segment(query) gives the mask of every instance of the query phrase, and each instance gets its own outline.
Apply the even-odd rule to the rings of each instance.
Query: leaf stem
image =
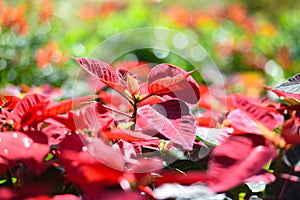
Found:
[[[289,181],[287,178],[284,182],[284,183],[280,191],[279,198],[279,200],[282,200],[283,199],[285,190]],[[292,168],[289,174],[291,175],[293,173],[293,169]]]
[[[103,104],[103,108],[104,107],[109,110],[122,115],[126,116],[130,118],[132,118],[132,116],[130,114],[120,111],[108,106]]]
[[[139,100],[134,97],[133,112],[131,118],[132,118],[134,123],[131,127],[130,129],[133,131],[135,130],[136,119],[138,106]]]
[[[275,171],[276,169],[275,173],[276,181],[275,188],[276,194],[277,200],[281,192],[280,185],[280,175],[281,159],[283,154],[283,150],[281,148],[279,151],[279,155],[276,161],[275,166],[276,168]]]
[[[133,106],[134,106],[134,104],[131,99],[128,95],[125,94],[127,93],[124,93],[117,91],[118,93],[126,99],[127,99],[129,103]]]

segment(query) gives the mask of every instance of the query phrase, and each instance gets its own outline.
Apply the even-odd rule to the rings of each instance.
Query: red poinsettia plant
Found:
[[[299,182],[299,146],[300,138],[298,134],[299,120],[299,91],[300,75],[295,76],[278,86],[266,90],[276,93],[280,98],[280,102],[250,98],[242,95],[233,94],[222,100],[212,96],[206,86],[197,83],[191,75],[196,71],[187,72],[170,64],[160,64],[152,68],[149,74],[147,83],[141,82],[138,76],[125,68],[115,68],[102,61],[84,58],[75,58],[79,65],[86,71],[105,85],[96,94],[58,101],[54,101],[49,97],[38,94],[26,94],[23,98],[1,95],[0,102],[0,199],[125,199],[169,199],[184,198],[191,199],[199,197],[215,198],[219,195],[229,198],[237,198],[242,195],[247,198],[253,195],[286,198],[290,197],[286,191],[293,192],[293,184]],[[227,105],[225,110],[218,110],[209,105],[207,96],[221,104]]]

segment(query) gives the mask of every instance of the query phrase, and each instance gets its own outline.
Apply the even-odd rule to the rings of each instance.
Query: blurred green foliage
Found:
[[[160,1],[152,0],[140,1],[136,0],[128,1],[87,1],[27,0],[22,3],[18,1],[5,1],[0,3],[0,87],[4,87],[7,83],[18,85],[22,84],[31,85],[39,85],[47,83],[57,87],[72,81],[78,69],[71,57],[88,57],[99,44],[111,36],[120,32],[145,27],[164,27],[186,35],[196,41],[203,46],[209,56],[224,73],[230,73],[255,70],[264,73],[271,84],[275,84],[287,77],[299,71],[299,38],[300,12],[292,2],[288,1],[275,12],[273,8],[278,7],[277,3],[264,0],[254,4],[249,1],[217,1],[213,3],[205,1],[186,1],[184,5],[179,1]],[[155,63],[168,62],[187,69],[193,68],[192,63],[171,51],[164,54],[158,53],[152,49],[139,49],[119,57],[116,61],[123,61],[133,57],[138,60]],[[169,37],[168,42],[173,41],[173,46],[177,47],[173,39]],[[193,55],[196,60],[203,55]],[[182,42],[179,35],[178,42]],[[132,45],[130,41],[125,44]]]

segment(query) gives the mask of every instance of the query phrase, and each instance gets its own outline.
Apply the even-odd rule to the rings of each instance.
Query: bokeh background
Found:
[[[231,82],[230,90],[234,92],[246,92],[254,96],[260,94],[262,85],[276,85],[295,73],[299,72],[300,66],[300,16],[299,3],[292,0],[278,1],[269,0],[249,1],[223,1],[191,0],[180,1],[164,0],[138,0],[122,1],[74,0],[70,1],[58,0],[28,0],[22,1],[6,0],[0,2],[0,85],[1,93],[25,92],[31,90],[45,91],[60,90],[67,91],[71,88],[79,67],[74,61],[73,57],[88,57],[98,44],[115,34],[136,28],[151,27],[164,27],[187,35],[197,41],[206,51],[208,55],[218,67],[224,76],[228,78]],[[153,63],[168,62],[186,69],[193,68],[188,60],[179,59],[177,55],[170,53],[153,51],[153,49],[140,49],[119,57],[115,62],[140,63],[148,62]],[[176,48],[184,48],[184,42],[180,36],[172,40]],[[201,55],[191,51],[191,56],[197,60],[201,59]],[[199,82],[203,81],[200,76],[196,77]],[[126,45],[132,45],[129,40]]]

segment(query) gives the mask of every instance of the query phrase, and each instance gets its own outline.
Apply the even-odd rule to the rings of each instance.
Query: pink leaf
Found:
[[[188,73],[181,69],[175,66],[168,64],[161,64],[154,67],[151,71],[148,78],[149,83],[148,84],[148,88],[149,94],[162,96],[163,95],[169,95],[175,97],[188,103],[196,104],[200,98],[200,93],[198,85],[194,79],[190,76],[193,71]]]
[[[233,98],[236,105],[236,106],[246,113],[254,120],[255,120],[259,122],[269,129],[272,130],[274,129],[283,123],[283,116],[275,111],[249,102],[249,100],[245,97],[238,95],[234,95]]]
[[[210,128],[202,127],[198,126],[196,130],[196,134],[203,140],[213,145],[218,145],[225,141],[233,131],[232,128],[226,128],[228,127],[220,128]]]
[[[128,166],[133,173],[139,173],[152,172],[157,171],[163,168],[164,166],[163,161],[159,158],[154,158],[156,157],[149,158],[145,157],[145,158],[138,159],[138,162],[136,164],[132,164]]]
[[[242,135],[232,135],[229,139],[213,150],[211,158],[209,162],[208,172],[208,176],[213,177],[215,179],[207,184],[213,191],[218,192],[225,191],[235,187],[244,182],[248,178],[260,172],[265,164],[271,160],[276,154],[276,148],[261,136],[253,134],[246,134]]]
[[[237,131],[244,133],[250,133],[261,134],[261,132],[257,127],[255,123],[248,114],[241,110],[241,109],[237,109],[230,112],[227,117],[230,121],[230,125]]]
[[[85,123],[85,126],[92,130],[97,131],[100,129],[103,130],[105,130],[112,126],[114,120],[113,116],[110,111],[109,111],[102,105],[103,104],[99,102],[94,104],[93,104],[86,108],[81,114],[81,121],[82,119]]]
[[[94,76],[96,76],[101,79],[103,79],[107,81],[115,83],[115,82],[119,82],[118,81],[117,75],[112,67],[108,64],[104,62],[97,60],[90,59],[86,58],[76,58],[75,60],[89,73]]]
[[[32,158],[36,161],[41,162],[50,150],[48,145],[35,143],[34,144],[33,140],[23,133],[15,131],[15,132],[9,131],[11,132],[0,132],[0,156],[8,160],[13,161],[28,159]]]
[[[298,176],[290,174],[284,173],[279,176],[283,179],[284,179],[288,180],[292,182],[299,183],[300,182],[300,178]]]
[[[85,58],[76,58],[75,60],[80,64],[82,68],[83,68],[89,73],[94,76],[98,77],[101,81],[110,87],[120,92],[124,91],[127,88],[123,85],[119,84],[119,79],[116,73],[112,67],[108,64],[104,62],[102,62],[98,60],[89,59]]]
[[[275,181],[276,179],[275,175],[270,173],[266,171],[262,171],[257,174],[248,178],[243,182],[259,182],[263,181],[264,183],[269,184]]]
[[[150,127],[164,136],[178,144],[182,145],[184,148],[188,148],[192,146],[196,135],[196,127],[195,120],[191,114],[188,107],[184,102],[176,100],[170,100],[165,102],[157,104],[151,105],[153,106],[147,105],[139,108],[138,111],[137,124],[138,124],[145,128]]]

